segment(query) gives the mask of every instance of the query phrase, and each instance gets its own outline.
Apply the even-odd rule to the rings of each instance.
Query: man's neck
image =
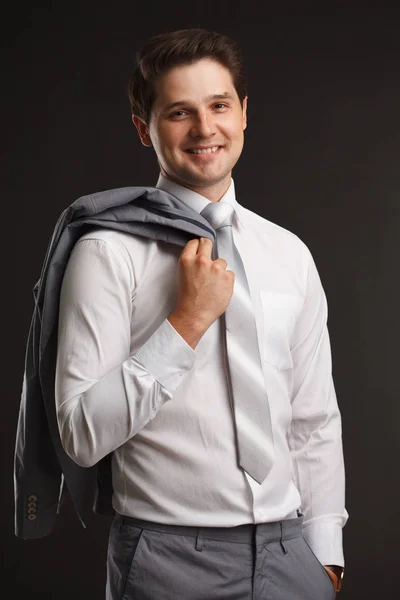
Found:
[[[231,183],[231,177],[224,180],[213,185],[207,186],[193,186],[186,184],[171,177],[162,169],[161,172],[164,177],[169,180],[188,189],[201,195],[207,199],[212,202],[218,202],[224,195],[229,188]]]

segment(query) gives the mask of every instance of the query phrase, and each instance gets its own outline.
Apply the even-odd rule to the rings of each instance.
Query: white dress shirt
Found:
[[[299,507],[304,514],[304,536],[321,563],[343,566],[342,529],[348,516],[344,506],[344,469],[341,434],[341,420],[331,374],[331,354],[327,326],[327,303],[316,267],[307,246],[295,235],[237,203],[233,180],[222,200],[234,206],[233,235],[247,274],[255,314],[265,382],[270,405],[276,457],[274,466],[261,486],[237,465],[234,424],[223,363],[221,318],[213,323],[193,350],[166,319],[176,306],[178,282],[178,261],[183,248],[137,235],[99,228],[80,237],[70,256],[61,286],[55,390],[58,425],[64,449],[77,464],[88,468],[112,451],[113,507],[120,514],[167,524],[232,527],[243,524],[277,521],[289,517]],[[210,200],[160,175],[157,186],[176,196],[200,213]]]

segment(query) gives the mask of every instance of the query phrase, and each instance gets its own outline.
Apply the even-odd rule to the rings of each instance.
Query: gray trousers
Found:
[[[333,600],[335,596],[334,588],[329,576],[302,536],[302,516],[277,522],[226,528],[171,526],[122,516],[117,514],[111,523],[107,555],[106,600]]]

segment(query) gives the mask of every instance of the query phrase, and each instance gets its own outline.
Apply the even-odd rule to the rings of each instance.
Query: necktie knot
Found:
[[[231,205],[225,202],[218,201],[220,202],[211,202],[202,210],[200,214],[208,221],[215,231],[225,226],[231,226],[233,217],[234,209]]]

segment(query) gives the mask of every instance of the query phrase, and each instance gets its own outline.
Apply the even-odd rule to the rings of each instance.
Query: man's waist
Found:
[[[252,543],[256,535],[258,539],[262,539],[263,543],[268,543],[292,538],[302,534],[302,527],[303,517],[300,512],[295,511],[290,518],[275,522],[255,524],[256,523],[248,523],[233,527],[204,527],[183,525],[174,525],[145,520],[116,513],[115,519],[115,523],[120,529],[125,526],[131,526],[162,533],[214,540],[227,541],[241,543]]]

